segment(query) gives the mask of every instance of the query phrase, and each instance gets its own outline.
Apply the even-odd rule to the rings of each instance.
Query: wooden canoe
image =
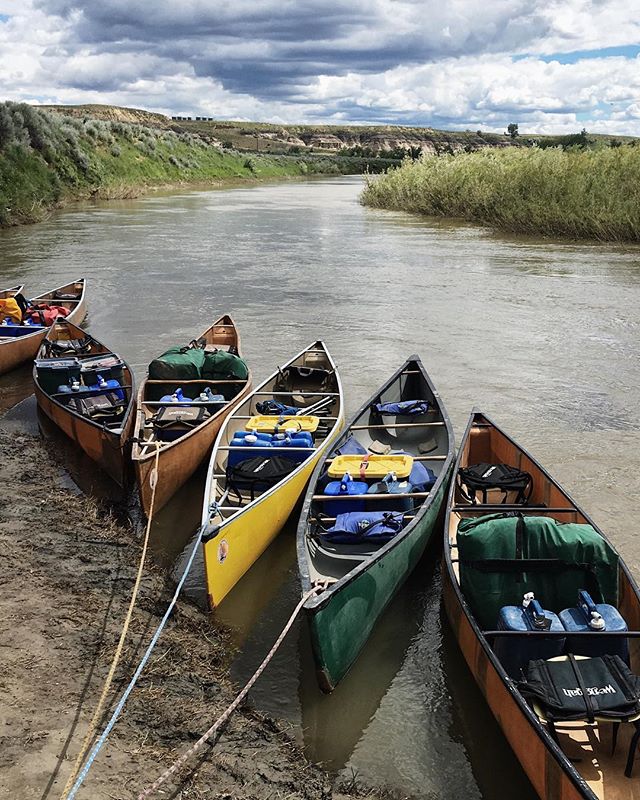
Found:
[[[156,446],[160,446],[157,483],[153,512],[160,510],[180,487],[189,479],[209,453],[222,422],[237,402],[246,396],[251,389],[252,379],[250,371],[246,380],[208,381],[204,380],[171,382],[165,381],[151,381],[147,375],[139,389],[132,455],[142,508],[147,517],[150,511],[152,494],[151,474],[155,464]],[[172,442],[158,442],[152,425],[147,424],[158,410],[158,401],[161,396],[172,393],[178,385],[187,393],[190,387],[198,393],[208,386],[214,394],[219,391],[231,393],[230,389],[237,389],[228,404],[200,425]],[[240,335],[232,318],[227,314],[216,321],[199,336],[197,340],[212,348],[231,350],[241,356]]]
[[[380,389],[355,415],[325,461],[319,463],[311,479],[304,503],[297,535],[298,562],[303,594],[315,584],[329,583],[323,592],[309,599],[305,605],[320,687],[327,692],[332,691],[354,662],[381,614],[417,563],[431,538],[439,520],[454,459],[454,436],[446,410],[418,356],[411,356]],[[437,479],[432,488],[408,498],[414,507],[404,515],[404,528],[385,544],[328,544],[315,535],[321,517],[325,526],[335,522],[335,517],[324,517],[322,487],[324,474],[330,460],[344,443],[353,437],[367,453],[380,452],[380,444],[394,452],[408,453],[435,473]],[[413,416],[382,416],[371,410],[374,404],[418,399],[429,401],[428,413]],[[389,508],[390,494],[367,494],[362,500],[368,510],[384,511]],[[340,500],[351,504],[348,495]]]
[[[33,374],[36,399],[40,409],[119,485],[125,485],[129,460],[130,441],[134,420],[134,405],[135,397],[133,373],[123,361],[120,382],[124,396],[119,413],[110,419],[92,418],[69,407],[67,394],[60,394],[43,385],[35,365]],[[81,363],[98,356],[114,355],[110,349],[66,319],[57,322],[50,328],[37,354],[38,358],[67,359],[71,356],[77,357]],[[83,343],[79,352],[54,350],[56,345],[60,346],[70,341]],[[69,381],[61,378],[60,382],[65,384]],[[95,391],[88,394],[94,396],[99,393]]]
[[[327,453],[343,425],[343,396],[341,382],[334,362],[323,342],[317,341],[297,355],[264,382],[234,410],[221,427],[211,456],[206,484],[202,516],[204,561],[208,596],[211,607],[216,607],[264,551],[279,532],[299,499],[315,466]],[[256,404],[270,399],[303,409],[325,401],[320,429],[316,432],[313,451],[289,474],[270,488],[256,492],[253,499],[248,491],[238,491],[227,481],[227,469],[230,444],[236,432],[244,431],[249,420],[259,413]],[[290,374],[288,368],[322,372],[326,378],[316,381],[313,377],[282,387],[280,382],[282,374]],[[247,459],[262,454],[266,451],[248,448],[233,448],[247,453]],[[273,455],[282,455],[285,451],[280,449]]]
[[[21,364],[34,359],[47,333],[47,328],[32,332],[28,332],[20,336],[0,336],[0,375],[10,371]],[[69,315],[65,318],[77,325],[82,322],[86,314],[86,302],[85,298],[86,280],[82,278],[30,299],[30,304],[46,303],[59,305],[69,309]],[[59,295],[75,295],[76,299],[70,300],[61,300],[56,297]]]
[[[562,522],[588,523],[606,540],[604,534],[548,473],[523,449],[482,413],[474,411],[468,423],[455,466],[454,477],[460,467],[481,463],[508,464],[529,473],[533,479],[533,493],[527,506],[469,505],[463,497],[453,479],[450,489],[446,516],[443,563],[444,607],[466,662],[519,761],[540,797],[546,800],[622,800],[638,800],[640,796],[640,767],[636,761],[635,778],[625,778],[624,771],[633,725],[621,724],[615,756],[611,755],[612,723],[556,723],[559,747],[519,691],[516,682],[509,677],[492,646],[500,637],[483,632],[460,588],[457,537],[458,526],[462,519],[500,511],[518,510],[527,515],[544,515]],[[638,588],[621,558],[618,563],[618,608],[632,632],[640,630],[640,596]],[[637,675],[640,671],[640,639],[628,637],[632,669]]]

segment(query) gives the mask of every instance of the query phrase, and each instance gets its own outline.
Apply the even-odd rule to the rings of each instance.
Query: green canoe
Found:
[[[298,562],[303,594],[314,586],[325,587],[305,603],[320,688],[328,692],[332,691],[354,662],[382,612],[419,561],[438,523],[454,460],[454,436],[447,413],[419,358],[413,355],[357,413],[326,459],[318,464],[312,476],[304,502],[297,537]],[[371,535],[377,528],[367,526],[366,514],[358,533],[342,535],[328,529],[336,527],[343,507],[345,511],[393,512],[392,524],[402,528],[388,539]],[[360,484],[359,495],[347,495],[343,488],[337,498],[325,495],[344,482],[338,474],[345,463],[351,468],[350,479]],[[379,484],[379,476],[388,468],[397,467],[397,480],[390,487],[395,493],[387,493]],[[388,405],[417,400],[427,401],[427,411],[423,406],[413,414],[406,407],[390,410]],[[424,466],[433,473],[426,485],[416,490],[417,478],[425,478]],[[402,461],[401,453],[409,454],[410,484],[406,485],[407,460]],[[351,454],[350,459],[333,462],[336,456]],[[368,482],[366,497],[363,483]]]

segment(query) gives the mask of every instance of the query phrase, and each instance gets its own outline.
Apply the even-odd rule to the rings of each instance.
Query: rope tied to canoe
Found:
[[[90,722],[89,727],[75,761],[73,768],[61,795],[60,800],[73,796],[69,793],[81,768],[94,736],[122,653],[135,606],[142,578],[150,536],[157,483],[160,447],[158,443],[156,449],[154,466],[150,475],[150,484],[152,491],[150,507],[139,564],[127,612],[117,646],[97,705]]]
[[[309,591],[303,595],[272,647],[257,669],[244,687],[238,694],[233,701],[206,732],[181,756],[169,767],[165,770],[153,784],[146,788],[138,795],[137,800],[144,800],[156,792],[163,783],[180,769],[228,720],[244,699],[273,658],[292,626],[307,600],[314,595],[323,592],[326,588],[329,582],[316,582]]]

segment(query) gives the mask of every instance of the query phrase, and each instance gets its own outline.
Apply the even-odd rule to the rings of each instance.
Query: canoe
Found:
[[[507,674],[505,658],[513,658],[520,644],[535,648],[524,658],[549,657],[535,654],[540,642],[559,642],[543,633],[491,633],[477,621],[482,611],[472,608],[472,597],[463,595],[460,582],[460,561],[466,563],[458,547],[458,528],[463,520],[497,512],[520,511],[527,517],[549,517],[558,521],[591,525],[595,532],[590,534],[597,542],[601,536],[607,543],[607,551],[617,555],[601,530],[529,453],[522,448],[484,414],[474,410],[469,420],[456,462],[454,476],[461,467],[478,464],[507,464],[529,473],[533,480],[533,491],[528,505],[469,504],[453,479],[450,489],[446,513],[443,564],[444,608],[466,662],[515,754],[540,797],[551,800],[640,798],[640,780],[625,778],[624,771],[633,725],[621,724],[615,756],[611,755],[611,723],[586,724],[582,722],[556,723],[558,744],[519,690],[515,678]],[[612,568],[613,581],[617,576],[617,608],[632,632],[640,630],[640,596],[638,587],[620,557]],[[628,638],[632,670],[636,675],[640,669],[640,639]],[[517,584],[520,574],[514,574],[513,597],[522,600],[522,592],[527,590],[526,582]],[[553,580],[558,592],[562,592],[568,577],[558,574]],[[560,610],[539,597],[542,607],[557,614]],[[575,604],[575,598],[559,603],[566,608]],[[606,642],[621,642],[613,633]],[[592,632],[589,637],[607,634]]]
[[[203,546],[207,591],[211,608],[217,606],[274,539],[286,521],[300,497],[316,464],[325,456],[343,425],[343,396],[341,382],[334,362],[323,342],[319,341],[309,346],[272,375],[238,406],[223,424],[215,442],[208,469],[202,516]],[[260,411],[257,405],[267,401],[273,401],[298,410],[307,420],[314,416],[318,423],[312,448],[300,447],[278,448],[272,455],[299,461],[298,465],[284,477],[268,488],[256,486],[253,492],[228,479],[229,456],[232,449],[234,461],[246,453],[247,459],[264,454],[266,449],[231,446],[232,440],[237,440]],[[289,421],[284,427],[297,428],[302,423]]]
[[[39,408],[96,463],[122,487],[125,483],[129,459],[130,441],[134,419],[134,402],[135,396],[132,371],[118,356],[92,336],[66,319],[57,322],[49,329],[38,351],[33,373],[35,393]],[[104,380],[117,380],[122,388],[115,393],[107,395],[112,408],[88,408],[91,403],[106,393],[98,388],[98,376]],[[58,393],[56,384],[67,387],[71,377],[79,375],[80,387],[77,392]],[[79,369],[66,367],[71,357],[79,362]],[[76,402],[79,397],[87,397],[89,403]],[[82,389],[83,386],[96,386],[96,389]],[[46,366],[41,363],[40,358],[48,361]],[[55,361],[60,362],[57,370]]]
[[[159,511],[191,476],[209,453],[220,426],[235,404],[249,393],[252,379],[250,371],[246,380],[211,381],[207,380],[169,382],[152,380],[147,376],[139,388],[132,455],[142,509],[147,517],[150,512],[152,495],[151,474],[155,464],[156,448],[160,447],[158,459],[158,474],[154,504],[154,512]],[[160,441],[151,420],[158,411],[160,398],[175,391],[178,386],[183,388],[186,396],[193,396],[208,387],[215,394],[220,392],[227,397],[227,403],[199,425],[173,441]],[[241,357],[240,335],[231,316],[225,315],[217,320],[198,337],[197,341],[209,349],[230,350]]]
[[[33,360],[48,331],[44,328],[30,332],[27,326],[19,326],[26,331],[18,336],[0,336],[0,375],[5,373],[26,362]],[[65,318],[76,325],[82,322],[86,314],[86,302],[85,298],[86,280],[82,278],[30,299],[30,304],[48,303],[67,307],[71,313]],[[76,299],[58,299],[58,296],[65,296],[74,295]]]
[[[326,692],[332,691],[354,662],[383,611],[420,559],[435,530],[443,505],[454,458],[454,436],[446,410],[419,358],[412,355],[356,414],[326,459],[317,465],[306,495],[297,534],[297,550],[302,592],[306,593],[315,585],[326,583],[328,588],[307,600],[304,608],[309,623],[319,685]],[[366,456],[383,451],[411,454],[415,463],[429,468],[435,476],[435,483],[411,494],[391,495],[379,492],[360,496],[362,510],[384,511],[398,507],[398,501],[412,507],[401,518],[403,528],[387,542],[335,543],[326,541],[319,532],[319,527],[328,527],[336,523],[336,516],[326,516],[325,473],[338,451],[357,440]],[[374,405],[424,399],[428,404],[426,412],[413,415],[382,415],[374,410]],[[338,514],[340,506],[353,507],[353,496],[343,496],[331,502],[331,513]]]

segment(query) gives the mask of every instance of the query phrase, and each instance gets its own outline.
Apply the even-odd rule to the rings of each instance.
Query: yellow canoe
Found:
[[[217,606],[274,539],[286,521],[303,491],[318,460],[325,457],[344,424],[342,385],[333,360],[323,342],[317,341],[301,352],[286,365],[280,368],[241,403],[223,423],[213,448],[206,482],[202,520],[204,561],[208,595],[211,607]],[[311,414],[320,416],[320,426],[315,433],[313,450],[302,447],[272,449],[230,445],[235,435],[247,430],[247,424],[262,411],[264,401],[274,401],[300,409],[301,416]],[[294,469],[273,485],[255,483],[252,488],[227,471],[243,458],[252,459],[266,454],[301,460]],[[233,452],[233,463],[229,465],[229,454]]]

